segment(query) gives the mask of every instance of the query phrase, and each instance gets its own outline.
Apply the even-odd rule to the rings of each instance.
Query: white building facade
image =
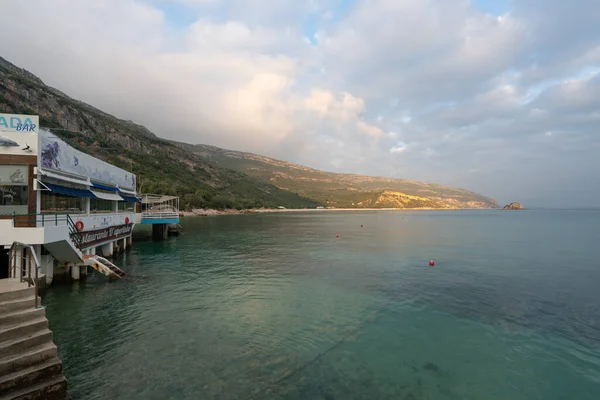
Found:
[[[39,128],[39,116],[0,114],[0,215],[0,278],[23,276],[28,265],[33,264],[42,285],[51,283],[55,275],[68,275],[74,279],[78,279],[87,273],[87,265],[91,265],[88,259],[98,253],[109,257],[131,245],[131,237],[134,226],[141,219],[141,214],[136,212],[136,206],[140,201],[137,196],[135,175],[75,149],[51,133]]]

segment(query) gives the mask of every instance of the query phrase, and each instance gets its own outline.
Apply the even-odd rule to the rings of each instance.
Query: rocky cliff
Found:
[[[523,205],[517,202],[513,202],[509,204],[504,206],[503,209],[506,210],[522,210],[524,209]]]
[[[288,208],[316,207],[320,205],[332,207],[419,208],[483,208],[498,207],[494,200],[467,190],[406,180],[348,174],[335,174],[258,155],[222,149],[213,146],[179,143],[161,139],[141,125],[119,119],[46,85],[35,75],[10,63],[0,57],[0,112],[40,115],[40,126],[51,131],[76,148],[134,173],[138,176],[138,191],[180,195],[183,208],[240,208],[284,206]]]

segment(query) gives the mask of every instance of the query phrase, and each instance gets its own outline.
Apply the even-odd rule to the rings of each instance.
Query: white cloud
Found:
[[[401,153],[405,151],[406,151],[407,147],[405,143],[402,142],[398,142],[397,144],[389,149],[389,152],[393,154]]]
[[[1,55],[69,94],[123,118],[136,120],[164,137],[255,152],[321,168],[420,179],[475,189],[505,200],[534,198],[533,185],[525,184],[552,168],[551,162],[580,166],[580,174],[600,173],[598,161],[592,150],[598,147],[597,127],[600,116],[600,13],[593,13],[596,0],[582,0],[576,4],[548,0],[541,9],[538,0],[518,0],[508,14],[496,18],[472,8],[470,0],[445,1],[441,0],[358,0],[345,16],[338,13],[335,1],[183,0],[106,0],[94,2],[29,0],[25,2],[3,2],[0,8],[0,35],[12,38],[0,42]],[[172,7],[183,8],[194,21],[184,26],[171,15]],[[561,182],[541,179],[541,183],[560,198]],[[305,39],[315,31],[316,45]],[[505,180],[506,173],[514,177],[515,183]],[[552,139],[540,132],[553,132]],[[313,27],[303,26],[310,19]]]

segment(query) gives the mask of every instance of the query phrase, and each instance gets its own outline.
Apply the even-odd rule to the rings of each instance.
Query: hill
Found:
[[[14,65],[0,57],[0,112],[30,114],[39,114],[41,127],[48,129],[76,148],[134,173],[138,176],[138,192],[180,195],[182,207],[247,208],[284,206],[288,208],[302,208],[319,206],[368,208],[415,208],[420,207],[443,208],[477,208],[498,207],[494,200],[467,190],[406,180],[326,172],[254,154],[228,150],[206,145],[194,145],[161,139],[143,126],[117,118],[80,101],[71,98],[60,91],[44,84],[42,80],[29,72]]]
[[[178,143],[181,148],[187,149],[216,165],[242,172],[273,184],[278,187],[318,201],[330,207],[371,208],[493,208],[499,207],[494,200],[470,191],[456,188],[401,179],[326,172],[287,162],[249,153],[221,149],[213,146]]]
[[[148,193],[161,193],[181,196],[183,207],[244,208],[285,206],[291,208],[316,207],[319,203],[291,192],[278,188],[272,184],[240,172],[212,164],[205,159],[168,141],[159,138],[143,126],[117,118],[82,102],[76,100],[59,91],[44,84],[38,77],[0,58],[0,112],[30,114],[39,114],[41,127],[48,129],[74,147],[96,157],[133,172],[138,176],[138,191]]]

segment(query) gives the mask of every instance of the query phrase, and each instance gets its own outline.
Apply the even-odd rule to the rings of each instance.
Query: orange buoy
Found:
[[[434,260],[430,260],[429,262],[429,266],[431,267],[435,266],[435,262]]]
[[[339,238],[339,234],[336,234],[336,238]]]

